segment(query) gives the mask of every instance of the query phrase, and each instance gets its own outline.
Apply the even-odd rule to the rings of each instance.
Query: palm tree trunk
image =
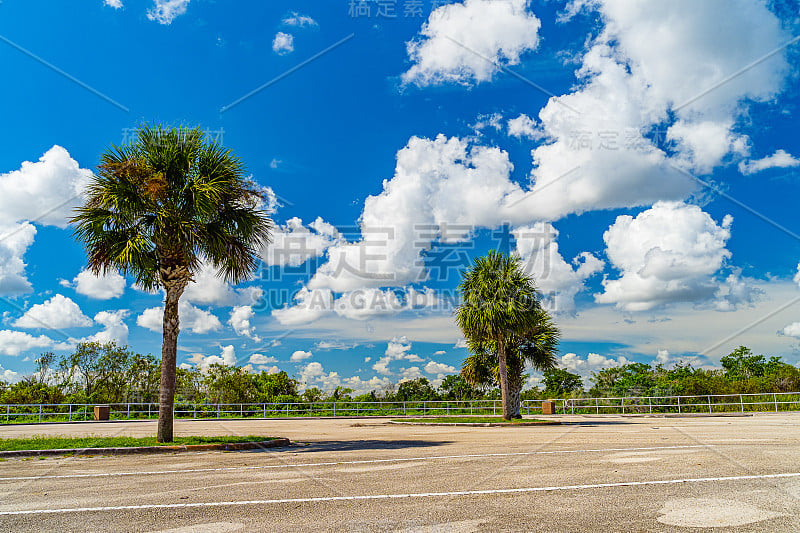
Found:
[[[506,420],[511,420],[512,415],[509,403],[509,386],[507,364],[506,349],[503,337],[499,335],[497,340],[498,360],[498,366],[501,392],[503,419]]]
[[[160,384],[159,411],[157,442],[173,442],[173,418],[176,375],[177,349],[177,342],[179,331],[179,300],[188,281],[182,276],[177,275],[176,269],[162,269],[161,275],[166,294],[163,319],[162,334],[162,354]]]
[[[510,386],[509,395],[509,407],[510,417],[513,419],[518,419],[522,417],[520,413],[521,407],[521,391],[513,386]]]
[[[511,415],[512,418],[518,419],[522,418],[521,413],[521,395],[523,383],[522,376],[514,376],[513,378],[509,378],[509,399]]]

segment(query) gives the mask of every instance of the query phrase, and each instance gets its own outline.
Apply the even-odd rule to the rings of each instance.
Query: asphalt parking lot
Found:
[[[800,531],[800,413],[729,417],[557,417],[564,425],[516,427],[460,427],[392,425],[386,419],[177,421],[177,434],[286,436],[296,442],[291,447],[253,452],[214,452],[135,456],[10,459],[0,462],[0,531],[154,531],[187,532],[269,531],[698,531]],[[48,433],[52,435],[147,435],[155,432],[155,422],[0,426],[0,436],[7,437]]]

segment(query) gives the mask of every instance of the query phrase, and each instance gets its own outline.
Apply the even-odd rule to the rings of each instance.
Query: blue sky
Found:
[[[130,140],[130,130],[142,121],[199,126],[239,154],[256,181],[266,188],[277,229],[274,244],[263,252],[264,266],[252,281],[230,288],[205,269],[183,299],[179,363],[202,368],[212,362],[249,365],[255,370],[285,370],[311,386],[368,390],[422,375],[436,381],[457,370],[466,353],[451,315],[458,273],[475,256],[497,248],[520,254],[563,330],[561,365],[584,376],[601,367],[633,361],[672,363],[681,360],[711,367],[739,344],[798,363],[800,235],[793,198],[799,193],[800,141],[796,132],[799,13],[795,2],[705,0],[701,2],[466,0],[462,2],[392,1],[213,2],[204,0],[93,1],[76,8],[61,2],[5,0],[0,5],[0,62],[5,73],[0,184],[0,376],[13,381],[31,371],[41,350],[68,351],[78,340],[117,340],[141,352],[160,353],[160,295],[143,293],[116,274],[100,279],[82,272],[86,260],[66,221],[105,146]]]

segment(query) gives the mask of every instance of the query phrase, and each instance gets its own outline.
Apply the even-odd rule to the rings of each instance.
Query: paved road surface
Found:
[[[159,531],[182,532],[271,531],[438,531],[701,531],[697,527],[729,531],[800,531],[800,414],[764,414],[747,417],[667,418],[609,416],[591,417],[559,417],[565,426],[474,428],[397,426],[375,419],[233,421],[177,421],[177,434],[256,434],[288,437],[298,443],[288,448],[255,452],[215,452],[150,456],[14,459],[0,462],[0,531]],[[146,435],[155,432],[154,422],[2,427],[0,437],[37,434]]]

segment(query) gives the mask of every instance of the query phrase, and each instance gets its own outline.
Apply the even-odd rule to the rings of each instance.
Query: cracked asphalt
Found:
[[[154,531],[187,532],[278,531],[800,531],[800,412],[734,417],[558,416],[561,426],[461,427],[392,425],[385,419],[325,419],[176,421],[176,434],[281,436],[293,439],[290,447],[250,452],[211,452],[158,455],[10,459],[0,462],[0,531]],[[1,426],[0,436],[61,435],[149,435],[155,433],[155,422],[108,422],[104,423]]]

